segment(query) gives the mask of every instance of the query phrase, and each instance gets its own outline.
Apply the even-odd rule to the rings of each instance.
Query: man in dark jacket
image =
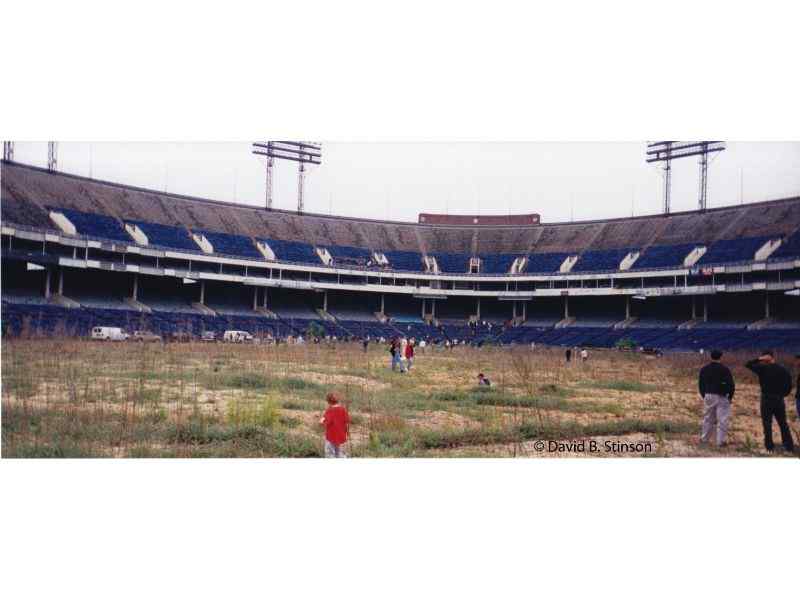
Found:
[[[714,349],[711,353],[711,361],[700,370],[698,381],[699,391],[704,403],[704,407],[701,438],[701,443],[705,444],[709,442],[712,433],[716,433],[716,444],[721,447],[726,445],[726,439],[731,412],[731,404],[735,389],[735,385],[731,371],[721,363],[722,352]]]
[[[770,350],[764,350],[759,357],[748,362],[745,366],[758,376],[761,392],[761,399],[760,410],[764,432],[765,448],[772,453],[774,449],[772,434],[772,420],[774,416],[780,428],[783,446],[789,452],[793,452],[793,441],[786,417],[784,398],[790,393],[792,386],[791,376],[785,368],[775,362],[774,353]]]

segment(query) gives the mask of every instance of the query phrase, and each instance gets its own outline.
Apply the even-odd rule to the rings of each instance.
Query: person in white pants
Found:
[[[700,370],[698,383],[699,391],[704,403],[701,439],[701,444],[707,444],[714,433],[717,446],[725,446],[731,413],[731,407],[735,386],[731,371],[721,363],[722,352],[714,349],[711,353],[711,361]]]

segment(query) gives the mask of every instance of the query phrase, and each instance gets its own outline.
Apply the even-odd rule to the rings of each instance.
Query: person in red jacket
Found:
[[[325,458],[347,458],[342,447],[348,438],[350,418],[346,407],[340,404],[338,395],[332,392],[327,394],[326,399],[328,406],[320,422],[325,428]]]
[[[414,349],[415,343],[413,339],[411,339],[406,346],[405,355],[406,360],[407,364],[407,370],[410,371],[413,365],[414,353]]]

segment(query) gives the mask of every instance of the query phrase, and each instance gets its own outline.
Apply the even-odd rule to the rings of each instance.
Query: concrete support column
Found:
[[[481,318],[481,299],[479,298],[478,297],[477,302],[476,311],[477,319],[480,320]]]
[[[381,293],[380,298],[380,310],[381,314],[385,314],[385,295]]]
[[[625,318],[629,320],[631,316],[630,311],[631,298],[630,296],[626,296],[626,305],[625,307],[626,311]]]
[[[517,302],[515,299],[512,303],[512,319],[516,319],[517,315]]]
[[[263,308],[266,309],[268,308],[268,289],[266,286],[263,290]]]
[[[51,272],[49,267],[46,267],[44,273],[45,271],[45,290],[44,294],[46,300],[50,298],[50,284]]]
[[[765,296],[765,318],[768,319],[770,318],[770,309],[769,296],[767,293]]]
[[[63,268],[59,267],[58,295],[63,295],[64,279],[64,272]]]
[[[524,323],[527,319],[527,301],[523,301],[522,304],[522,317]]]
[[[138,273],[134,273],[133,279],[132,298],[134,301],[138,300]]]
[[[436,300],[434,299],[432,300],[431,313],[433,318],[437,317],[436,316]]]
[[[326,313],[328,309],[328,294],[327,289],[324,293],[323,298],[323,309]]]
[[[696,300],[697,296],[692,296],[692,311],[691,318],[692,320],[696,320],[697,316],[696,304]]]
[[[259,289],[258,287],[254,287],[253,302],[253,312],[254,310],[255,312],[258,307],[258,295]]]
[[[708,305],[707,296],[703,296],[703,322],[707,322],[708,320]]]
[[[565,319],[569,318],[569,296],[564,296],[564,317]]]
[[[200,284],[200,298],[199,300],[200,304],[204,304],[205,296],[205,281],[201,279]]]

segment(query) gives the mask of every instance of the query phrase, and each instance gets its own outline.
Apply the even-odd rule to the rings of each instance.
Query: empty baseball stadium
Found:
[[[274,337],[302,334],[316,321],[328,336],[386,338],[400,333],[430,339],[482,343],[612,346],[629,339],[638,345],[688,351],[715,346],[732,349],[765,346],[800,348],[800,197],[691,212],[560,224],[508,220],[481,224],[468,220],[430,219],[439,224],[378,221],[272,210],[165,193],[2,162],[2,318],[4,335],[85,335],[95,325],[146,328],[163,333],[199,333],[236,328]]]

